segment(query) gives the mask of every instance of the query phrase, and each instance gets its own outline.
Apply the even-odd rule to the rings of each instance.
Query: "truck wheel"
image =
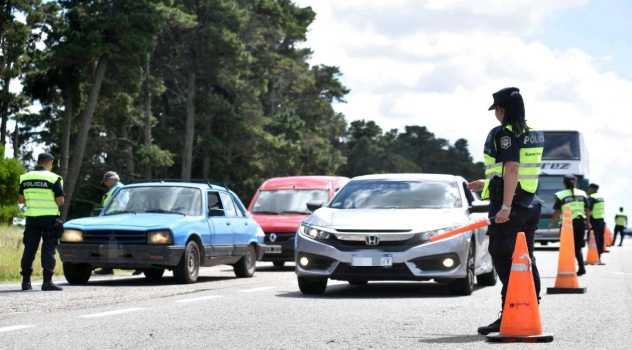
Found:
[[[90,278],[92,273],[92,269],[91,265],[87,264],[81,264],[63,263],[63,269],[64,275],[67,281],[71,284],[86,284]]]
[[[474,241],[471,241],[468,251],[466,274],[464,278],[457,279],[452,282],[448,284],[449,293],[452,295],[460,295],[464,296],[471,295],[474,288],[475,268],[473,247]]]
[[[173,270],[174,277],[178,283],[187,284],[195,283],[197,281],[200,267],[200,255],[198,247],[195,241],[191,241],[186,244],[185,250],[179,262]]]
[[[251,277],[254,275],[256,268],[256,254],[255,249],[253,245],[249,245],[246,253],[233,267],[236,277],[240,278]]]
[[[326,278],[318,278],[302,277],[298,277],[298,282],[300,291],[304,294],[314,295],[319,294],[323,294],[326,290],[328,279]]]
[[[144,269],[143,272],[146,278],[152,280],[154,280],[162,278],[165,271],[165,269],[155,268],[152,268],[148,269]]]

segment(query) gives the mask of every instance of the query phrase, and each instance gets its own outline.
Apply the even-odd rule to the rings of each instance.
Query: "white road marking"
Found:
[[[127,308],[129,309],[124,309],[111,311],[100,313],[86,315],[78,316],[81,317],[87,318],[98,317],[107,316],[117,314],[132,312],[137,311],[143,310],[146,308]]]
[[[203,300],[212,299],[221,297],[221,295],[211,295],[207,296],[199,297],[187,299],[176,300],[176,302],[191,302]]]
[[[18,330],[27,328],[36,327],[33,325],[20,325],[16,326],[4,327],[0,328],[0,333],[3,332],[15,330]]]
[[[255,292],[267,290],[274,289],[277,287],[271,286],[267,287],[262,287],[237,291],[240,292],[244,293]]]
[[[614,274],[623,275],[632,275],[632,273],[628,273],[615,271],[606,271],[606,272]]]

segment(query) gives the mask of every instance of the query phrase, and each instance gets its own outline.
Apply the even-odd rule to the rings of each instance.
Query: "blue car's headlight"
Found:
[[[419,234],[420,239],[423,241],[429,241],[431,237],[450,231],[459,227],[460,226],[451,226],[445,228],[434,230],[423,232]]]
[[[317,239],[324,240],[329,239],[331,234],[321,228],[302,224],[299,227],[298,232],[299,234],[312,239]]]

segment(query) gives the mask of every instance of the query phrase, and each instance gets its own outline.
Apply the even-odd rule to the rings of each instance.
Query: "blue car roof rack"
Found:
[[[223,187],[229,190],[228,185],[231,183],[227,182],[215,182],[211,179],[192,179],[188,180],[178,179],[132,179],[127,183],[132,184],[138,183],[157,182],[179,182],[200,183],[204,183],[209,185],[210,188],[213,185],[215,185]]]

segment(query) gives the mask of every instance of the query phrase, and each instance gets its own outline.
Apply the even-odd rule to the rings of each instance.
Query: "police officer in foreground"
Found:
[[[45,291],[59,291],[63,289],[52,282],[56,261],[55,257],[58,240],[56,233],[56,219],[60,216],[59,207],[64,204],[63,182],[62,177],[51,172],[54,158],[50,153],[40,153],[38,157],[37,165],[34,170],[20,176],[20,184],[18,202],[26,204],[26,222],[23,240],[24,246],[24,252],[21,260],[22,290],[32,290],[30,278],[33,270],[32,265],[36,255],[40,241],[42,240],[41,262],[43,270],[43,276],[44,280],[41,289]]]
[[[598,192],[599,186],[592,182],[588,187],[587,192],[589,199],[589,208],[591,213],[590,224],[594,233],[600,262],[601,264],[601,256],[603,252],[605,236],[604,238],[605,226],[605,202],[603,197]]]
[[[501,310],[504,306],[512,263],[512,259],[518,232],[524,232],[531,261],[532,273],[538,301],[540,300],[540,278],[533,253],[535,233],[540,219],[542,200],[534,194],[537,188],[544,143],[544,134],[531,128],[526,124],[524,103],[518,88],[510,87],[501,90],[493,94],[494,103],[488,110],[495,110],[495,116],[501,124],[490,131],[484,146],[485,171],[486,179],[469,183],[468,188],[473,191],[482,191],[482,199],[490,199],[489,216],[494,218],[493,224],[488,227],[489,245],[488,249],[498,276],[503,285],[501,293],[502,301]],[[487,335],[492,332],[499,332],[502,316],[502,311],[500,317],[492,323],[478,328],[478,333]]]

